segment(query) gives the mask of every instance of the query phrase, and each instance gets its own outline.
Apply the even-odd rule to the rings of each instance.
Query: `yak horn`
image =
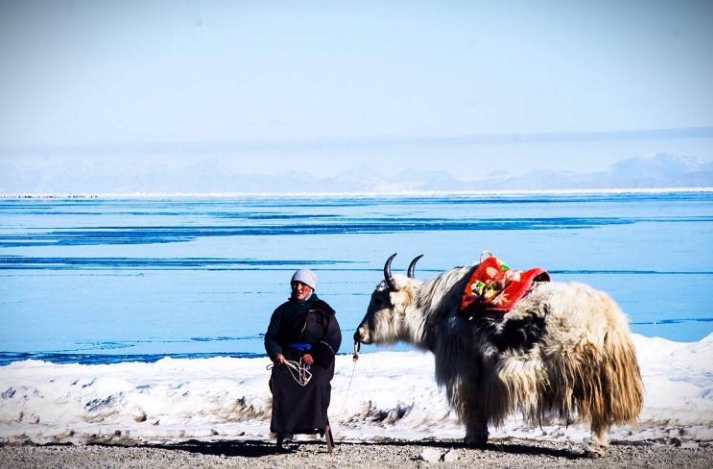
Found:
[[[384,275],[386,283],[391,291],[398,291],[398,288],[392,275],[391,270],[391,264],[393,260],[397,253],[393,253],[387,260],[384,267]]]
[[[408,268],[407,273],[408,278],[414,278],[414,274],[416,263],[417,263],[419,259],[423,257],[423,253],[413,259],[410,264]]]

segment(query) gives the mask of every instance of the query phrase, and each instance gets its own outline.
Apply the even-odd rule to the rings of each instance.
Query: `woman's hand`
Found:
[[[312,365],[314,361],[312,355],[310,354],[304,354],[302,357],[302,361],[307,365]]]
[[[285,359],[284,355],[280,354],[276,354],[275,358],[275,362],[277,365],[281,365],[284,364],[285,360]]]

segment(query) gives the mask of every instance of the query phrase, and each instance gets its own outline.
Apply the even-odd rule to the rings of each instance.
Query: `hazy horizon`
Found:
[[[536,4],[522,0],[501,4],[486,2],[377,2],[232,3],[155,0],[150,2],[11,0],[0,3],[0,100],[5,106],[0,118],[0,187],[22,176],[27,166],[56,168],[66,180],[103,177],[103,186],[122,184],[82,168],[106,166],[118,175],[138,168],[147,175],[144,190],[155,190],[150,182],[177,167],[194,166],[197,173],[207,161],[224,173],[276,175],[295,170],[323,179],[362,167],[386,176],[406,170],[447,172],[467,181],[500,172],[556,171],[601,172],[623,160],[665,153],[713,163],[713,63],[708,50],[713,41],[713,3],[704,1],[671,2],[663,0],[581,3],[547,0]]]

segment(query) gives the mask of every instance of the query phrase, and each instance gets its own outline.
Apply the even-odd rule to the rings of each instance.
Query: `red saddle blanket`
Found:
[[[493,255],[486,257],[479,265],[475,266],[465,287],[461,298],[460,315],[470,320],[484,316],[498,318],[510,311],[517,302],[525,296],[535,281],[550,281],[549,274],[543,269],[535,268],[524,271],[513,270]]]

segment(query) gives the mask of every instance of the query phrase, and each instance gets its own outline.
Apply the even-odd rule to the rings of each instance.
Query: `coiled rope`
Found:
[[[312,373],[309,370],[310,366],[303,362],[299,362],[291,360],[285,360],[283,363],[287,368],[292,378],[301,386],[307,386],[310,381],[312,377]],[[266,368],[270,371],[275,365],[270,363]]]

